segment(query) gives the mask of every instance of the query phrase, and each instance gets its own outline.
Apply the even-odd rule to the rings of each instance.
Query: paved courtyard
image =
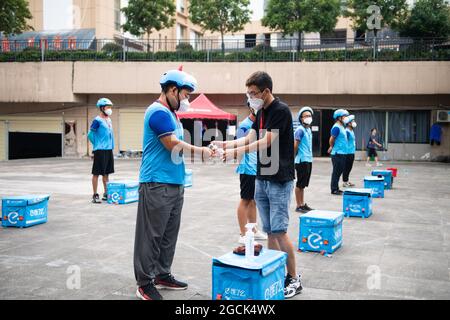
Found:
[[[132,260],[137,203],[121,206],[91,204],[90,170],[91,162],[87,160],[35,159],[0,163],[0,196],[50,193],[48,223],[27,229],[0,229],[0,299],[134,299],[135,285]],[[394,190],[386,191],[386,199],[374,199],[374,215],[366,220],[355,218],[345,219],[343,226],[344,245],[331,258],[312,253],[296,253],[298,269],[303,274],[304,292],[294,299],[450,299],[450,166],[443,163],[386,163],[399,169],[399,176],[395,181]],[[194,171],[194,187],[186,190],[182,223],[173,270],[176,276],[189,282],[189,290],[180,292],[162,292],[165,299],[185,299],[202,300],[211,299],[211,258],[223,255],[237,246],[238,234],[236,210],[239,199],[239,182],[232,165],[204,165],[188,165]],[[342,210],[342,197],[329,195],[331,164],[329,159],[318,159],[314,165],[311,185],[306,194],[307,203],[313,208],[328,210]],[[114,180],[137,179],[140,161],[136,160],[117,160]],[[297,247],[298,241],[299,214],[294,211],[296,203],[292,202],[289,234]],[[369,174],[371,169],[357,161],[351,179],[361,188],[363,176]],[[80,287],[74,286],[74,274],[80,274]]]

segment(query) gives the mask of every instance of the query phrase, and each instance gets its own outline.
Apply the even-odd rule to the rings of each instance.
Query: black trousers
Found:
[[[184,198],[184,187],[181,185],[174,185],[155,183],[141,183],[139,190],[139,199],[136,224],[136,228],[134,252],[134,269],[136,281],[138,286],[147,286],[157,275],[166,275],[170,273],[175,252],[181,218],[181,214]]]
[[[347,154],[346,157],[345,166],[343,174],[343,180],[344,182],[348,182],[349,180],[349,176],[352,170],[355,157],[355,154]]]
[[[339,190],[339,182],[340,178],[344,171],[346,163],[346,155],[342,154],[335,154],[337,155],[332,155],[332,160],[333,170],[331,180],[331,192]]]

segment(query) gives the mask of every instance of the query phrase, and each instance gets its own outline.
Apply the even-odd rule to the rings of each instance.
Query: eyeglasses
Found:
[[[253,98],[255,98],[255,96],[263,92],[259,91],[257,92],[253,91],[251,92],[247,92],[246,95],[248,99]]]

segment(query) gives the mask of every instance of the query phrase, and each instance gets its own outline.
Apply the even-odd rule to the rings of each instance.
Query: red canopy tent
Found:
[[[186,112],[181,112],[177,113],[178,117],[181,119],[215,120],[236,121],[238,116],[226,112],[215,106],[203,93],[201,95],[191,102],[190,109]]]

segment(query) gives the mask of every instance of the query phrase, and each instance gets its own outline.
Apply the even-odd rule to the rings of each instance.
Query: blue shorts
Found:
[[[283,183],[274,182],[256,179],[255,186],[255,199],[262,223],[263,231],[268,234],[287,233],[289,222],[289,211],[290,203],[294,182],[290,181]]]

